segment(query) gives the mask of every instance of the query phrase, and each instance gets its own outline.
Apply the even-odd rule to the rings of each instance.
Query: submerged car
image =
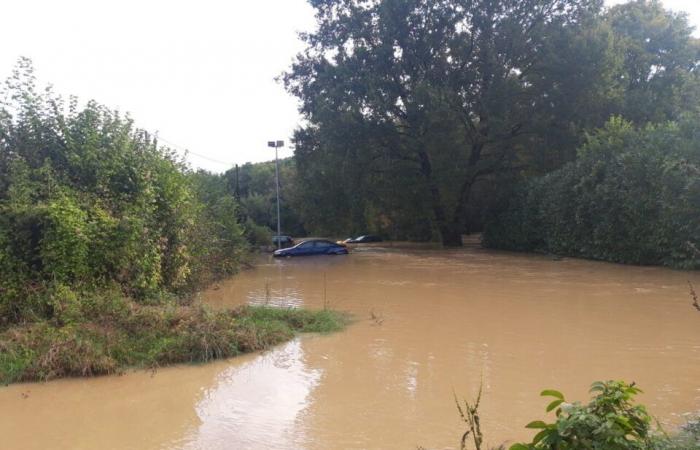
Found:
[[[383,240],[380,236],[372,235],[363,235],[358,237],[346,239],[344,242],[347,243],[365,243],[378,242],[382,242]]]
[[[274,246],[278,246],[279,244],[279,247],[284,248],[290,247],[294,245],[294,241],[291,236],[285,235],[276,235],[272,237],[272,242]]]
[[[331,241],[323,239],[313,239],[311,240],[307,240],[289,248],[276,250],[273,254],[275,257],[298,256],[323,255],[335,255],[348,254],[347,248]]]

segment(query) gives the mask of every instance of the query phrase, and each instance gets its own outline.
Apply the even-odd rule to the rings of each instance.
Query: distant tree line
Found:
[[[276,201],[275,170],[275,161],[253,164],[247,163],[237,168],[228,170],[224,175],[227,183],[240,201],[243,213],[250,221],[276,231],[277,222]],[[296,167],[292,158],[279,159],[280,207],[280,214],[283,234],[302,236],[306,234],[299,212],[298,204],[302,201],[298,197]]]
[[[370,231],[404,239],[439,240],[446,245],[461,245],[461,234],[487,227],[487,244],[504,248],[539,249],[627,262],[691,265],[687,246],[698,246],[697,224],[700,218],[695,179],[698,149],[692,129],[700,103],[700,41],[694,37],[686,15],[665,10],[658,0],[636,0],[607,9],[597,0],[313,0],[319,29],[304,36],[307,47],[284,76],[287,89],[299,98],[306,125],[295,132],[295,154],[297,211],[307,231],[337,235]],[[619,217],[621,207],[629,216]]]

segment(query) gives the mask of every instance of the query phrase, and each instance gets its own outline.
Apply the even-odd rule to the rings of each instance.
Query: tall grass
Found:
[[[342,329],[347,322],[347,316],[330,310],[315,311],[273,308],[265,306],[245,306],[234,310],[216,311],[201,305],[182,306],[172,300],[155,306],[144,305],[123,298],[119,293],[106,293],[78,303],[82,308],[69,321],[40,321],[12,327],[0,333],[0,382],[41,381],[64,377],[100,375],[118,373],[128,368],[155,368],[166,364],[204,362],[268,348],[292,338],[298,333],[314,332],[327,333]]]

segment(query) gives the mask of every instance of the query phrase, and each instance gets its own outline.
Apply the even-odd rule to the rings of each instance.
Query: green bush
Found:
[[[512,445],[509,450],[550,449],[555,450],[628,450],[649,448],[652,436],[650,428],[651,418],[643,406],[633,404],[634,397],[641,392],[636,386],[617,381],[597,382],[592,385],[590,393],[596,393],[591,402],[585,405],[578,403],[568,403],[560,392],[553,390],[542,391],[542,396],[548,396],[554,399],[547,407],[547,412],[556,410],[556,422],[546,423],[542,421],[533,421],[526,428],[540,430],[530,443],[520,443]]]
[[[647,126],[639,130],[620,118],[612,118],[604,128],[589,136],[585,145],[580,149],[577,160],[552,173],[524,184],[511,198],[506,208],[495,213],[484,229],[484,243],[487,247],[524,251],[540,251],[623,263],[664,265],[681,268],[700,268],[700,128],[697,119],[689,116],[682,122]]]
[[[259,225],[254,222],[249,218],[245,223],[246,235],[247,239],[251,244],[259,247],[262,246],[268,246],[272,244],[272,231],[268,227],[263,225]]]
[[[0,304],[0,326],[46,319],[69,323],[79,321],[73,312],[75,298],[84,299],[115,286],[126,296],[143,303],[154,304],[171,294],[181,294],[202,286],[216,278],[236,273],[245,258],[249,247],[237,214],[238,204],[229,192],[216,190],[216,184],[205,184],[186,168],[176,155],[143,130],[135,128],[130,118],[93,102],[80,109],[73,100],[67,105],[49,90],[37,91],[30,61],[22,59],[0,96],[0,125]],[[226,183],[221,176],[218,184]]]
[[[554,399],[546,407],[547,412],[555,411],[556,419],[553,423],[534,421],[528,424],[527,428],[539,430],[530,443],[517,443],[511,446],[510,450],[685,450],[700,448],[700,434],[696,422],[690,422],[677,434],[670,436],[661,429],[652,427],[652,418],[647,412],[644,406],[634,403],[634,398],[642,391],[634,385],[619,381],[593,382],[590,392],[595,395],[588,404],[566,402],[563,394],[555,390],[545,390],[540,395]]]

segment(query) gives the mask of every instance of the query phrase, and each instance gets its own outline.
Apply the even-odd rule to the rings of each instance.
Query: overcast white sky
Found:
[[[0,80],[8,77],[19,55],[30,57],[34,62],[40,84],[52,83],[57,92],[76,95],[82,100],[92,99],[131,114],[139,127],[158,133],[162,141],[181,150],[190,149],[188,160],[193,166],[219,172],[236,163],[274,159],[274,150],[266,148],[266,141],[273,139],[288,140],[300,120],[296,101],[274,80],[289,64],[302,47],[295,32],[314,29],[313,11],[304,0],[219,1],[215,0],[180,1],[176,0],[3,0],[0,9]],[[694,25],[700,29],[700,0],[663,0],[669,9],[689,11]],[[280,155],[287,156],[293,152],[288,147]],[[623,0],[608,0],[617,4]]]

